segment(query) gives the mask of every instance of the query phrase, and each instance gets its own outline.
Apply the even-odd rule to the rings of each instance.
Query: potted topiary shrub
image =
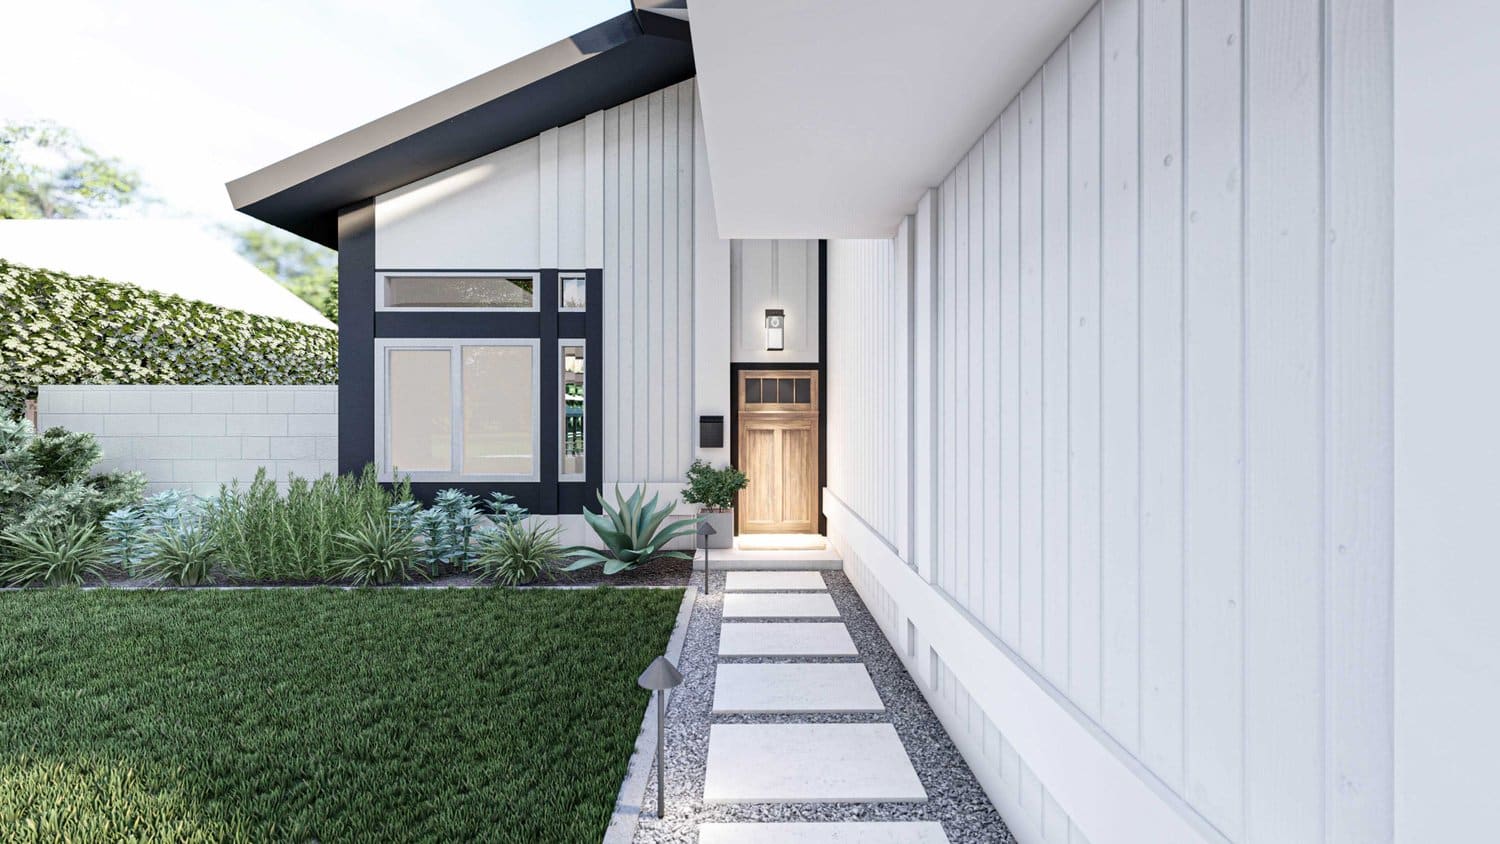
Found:
[[[707,547],[719,549],[732,547],[734,530],[733,506],[736,494],[747,486],[746,475],[730,465],[718,470],[705,461],[695,460],[686,474],[688,485],[683,494],[684,501],[700,505],[700,519],[711,525],[716,532],[707,538]]]

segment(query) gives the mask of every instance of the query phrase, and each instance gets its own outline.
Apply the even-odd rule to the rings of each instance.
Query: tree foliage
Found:
[[[60,219],[108,217],[117,211],[143,203],[140,174],[116,158],[103,156],[84,143],[73,130],[45,121],[26,123],[11,121],[0,127],[0,219]]]
[[[333,330],[237,311],[97,279],[23,267],[0,259],[0,415],[17,413],[22,400],[42,384],[337,384],[337,335]]]
[[[237,252],[282,284],[333,322],[337,323],[337,253],[310,241],[283,233],[270,227],[260,226],[233,230]]]

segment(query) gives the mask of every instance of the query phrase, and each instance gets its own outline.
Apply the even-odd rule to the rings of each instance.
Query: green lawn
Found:
[[[634,678],[666,645],[682,595],[681,589],[583,590],[311,590],[135,592],[58,590],[0,593],[0,840],[153,841],[440,841],[597,842],[605,829],[647,699]]]

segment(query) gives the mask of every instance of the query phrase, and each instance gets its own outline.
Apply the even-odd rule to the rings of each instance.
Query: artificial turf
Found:
[[[495,590],[31,591],[0,593],[0,840],[143,841],[439,841],[594,842],[604,833],[647,700],[634,679],[666,645],[682,595],[681,589]]]

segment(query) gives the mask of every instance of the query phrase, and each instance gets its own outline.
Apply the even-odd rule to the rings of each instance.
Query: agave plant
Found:
[[[643,487],[638,486],[628,498],[622,498],[617,485],[614,496],[619,507],[611,507],[600,492],[596,494],[603,513],[596,514],[583,510],[584,518],[603,542],[609,552],[608,556],[595,549],[584,546],[574,546],[563,552],[576,560],[564,570],[571,571],[602,564],[604,574],[610,575],[631,569],[657,556],[690,561],[690,555],[677,551],[662,552],[662,548],[671,540],[694,533],[698,519],[688,518],[662,525],[675,507],[675,501],[662,506],[658,505],[659,494],[645,502]]]

